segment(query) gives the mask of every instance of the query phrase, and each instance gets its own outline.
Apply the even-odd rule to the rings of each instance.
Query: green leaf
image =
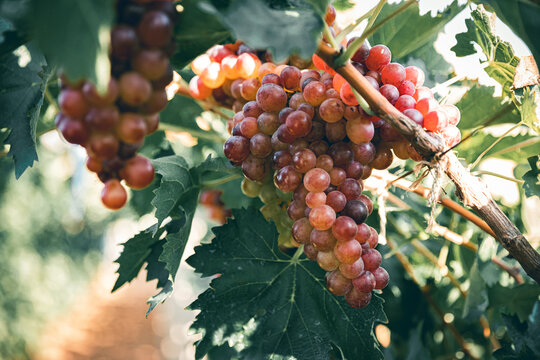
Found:
[[[152,252],[152,246],[159,241],[159,236],[154,237],[153,235],[158,226],[154,225],[142,231],[126,242],[122,244],[124,248],[122,252],[115,262],[119,264],[119,267],[117,271],[118,277],[113,287],[112,292],[114,292],[124,284],[127,283],[136,278],[141,268],[148,259]]]
[[[161,175],[161,182],[159,187],[155,191],[155,198],[151,201],[156,209],[156,217],[158,220],[158,227],[169,216],[174,215],[173,212],[181,197],[187,192],[192,190],[193,184],[188,164],[182,157],[176,155],[161,158],[154,160],[153,163],[157,174]]]
[[[342,11],[347,10],[353,7],[354,7],[355,4],[349,0],[333,0],[332,3],[332,4],[336,10]]]
[[[534,86],[533,90],[527,88],[524,93],[522,101],[521,112],[521,118],[523,123],[533,130],[538,134],[540,134],[540,92],[538,86]]]
[[[207,4],[206,9],[221,20],[234,33],[235,38],[243,41],[252,48],[259,49],[268,49],[274,56],[274,61],[279,62],[284,60],[291,54],[295,53],[308,60],[316,50],[323,26],[323,19],[317,12],[321,7],[321,2],[314,2],[318,6],[302,3],[302,7],[297,6],[286,9],[275,9],[267,5],[261,0],[232,0],[228,6],[224,8]]]
[[[484,151],[496,141],[498,141],[491,150],[486,153],[485,158],[491,157],[512,160],[520,163],[525,159],[538,153],[538,141],[539,137],[534,137],[527,134],[524,135],[520,134],[513,136],[508,135],[504,137],[490,135],[483,131],[478,131],[473,137],[468,139],[457,147],[460,156],[466,159],[468,163],[473,163],[480,155]],[[522,143],[526,145],[518,148],[513,149],[513,147]]]
[[[537,196],[540,197],[540,170],[538,165],[540,161],[540,156],[536,155],[531,157],[527,159],[531,169],[524,174],[522,178],[525,182],[523,185],[524,190],[527,197]]]
[[[512,1],[504,0],[482,0],[482,2],[491,5],[496,12],[498,17],[510,27],[527,45],[535,58],[537,63],[540,63],[540,37],[533,35],[540,33],[540,23],[538,20],[540,17],[540,5],[537,1],[523,0]]]
[[[490,18],[490,15],[481,7],[479,7],[471,12],[472,19],[466,19],[467,32],[456,35],[457,44],[451,50],[455,52],[458,57],[461,57],[477,53],[473,43],[475,43],[480,46],[486,58],[484,70],[495,80],[503,86],[503,92],[508,93],[512,87],[516,70],[519,63],[519,59],[514,53],[511,44],[502,40],[496,35],[494,18]]]
[[[442,12],[433,17],[429,14],[419,16],[419,8],[417,4],[410,6],[400,14],[387,22],[370,37],[371,44],[384,44],[391,49],[393,58],[402,58],[426,44],[437,34],[442,30],[444,26],[458,14],[464,8],[455,2]],[[381,21],[403,4],[386,4],[379,15],[379,21]]]
[[[173,289],[173,284],[171,281],[167,281],[167,282],[161,291],[156,295],[150,298],[147,302],[149,304],[149,308],[146,313],[146,317],[147,316],[154,310],[156,306],[163,302],[172,295]]]
[[[512,338],[515,350],[509,347],[508,348],[499,350],[494,354],[497,359],[527,359],[540,358],[540,343],[538,340],[538,336],[540,333],[540,301],[537,300],[531,313],[526,322],[522,322],[515,316],[511,316],[503,314],[503,318],[506,325],[509,336]]]
[[[487,308],[489,303],[487,293],[486,284],[482,277],[478,268],[478,260],[473,265],[469,274],[470,284],[469,290],[468,290],[463,309],[462,317],[470,320],[479,318]]]
[[[490,304],[490,308],[500,309],[502,311],[511,315],[517,315],[520,321],[525,321],[532,310],[540,295],[540,287],[536,284],[522,284],[513,288],[497,285],[488,289],[488,295]]]
[[[222,275],[212,281],[209,287],[189,308],[200,311],[191,329],[202,333],[202,339],[197,343],[196,358],[200,359],[215,347],[225,344],[238,349],[240,358],[259,359],[273,358],[328,359],[328,354],[332,347],[337,347],[345,359],[380,359],[382,355],[373,334],[374,321],[386,321],[380,298],[374,296],[370,305],[362,310],[350,308],[343,299],[332,295],[325,286],[324,271],[305,257],[290,257],[279,250],[277,240],[278,234],[274,225],[266,221],[260,212],[251,209],[233,210],[234,218],[225,225],[213,229],[216,236],[212,243],[196,247],[195,254],[186,261],[204,276]]]
[[[462,130],[472,129],[487,124],[492,125],[504,123],[511,123],[516,124],[521,120],[520,115],[514,105],[509,99],[501,97],[494,97],[495,87],[481,86],[476,82],[463,96],[456,105],[459,109],[461,113],[461,119],[458,127]]]
[[[184,0],[181,4],[183,8],[179,20],[175,29],[175,38],[178,50],[171,59],[171,63],[177,71],[181,70],[199,55],[203,53],[213,45],[231,40],[231,34],[214,15],[202,11],[200,7],[201,1],[197,0]]]
[[[106,88],[110,75],[110,65],[108,55],[108,50],[110,38],[110,31],[114,18],[114,10],[115,2],[108,0],[32,0],[31,9],[28,14],[31,27],[31,36],[37,43],[51,64],[63,70],[67,76],[74,81],[87,78],[96,83],[101,90]]]
[[[19,47],[11,53],[3,55],[0,59],[0,107],[2,111],[0,115],[0,128],[7,128],[11,130],[4,143],[10,145],[9,155],[13,157],[15,164],[15,174],[18,179],[27,167],[31,167],[38,159],[35,147],[36,128],[40,111],[43,101],[46,84],[50,75],[43,55],[39,52],[34,44],[30,43]]]

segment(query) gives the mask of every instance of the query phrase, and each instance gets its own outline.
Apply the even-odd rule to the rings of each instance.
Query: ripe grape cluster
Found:
[[[89,81],[71,82],[63,77],[62,88],[59,98],[61,112],[56,119],[56,125],[67,141],[85,147],[88,154],[87,168],[91,171],[97,173],[99,178],[105,185],[101,198],[104,205],[111,209],[119,209],[126,203],[127,193],[120,181],[124,180],[126,185],[134,189],[141,189],[149,185],[154,177],[154,169],[150,161],[143,156],[137,154],[137,150],[142,146],[145,136],[157,130],[159,123],[159,112],[165,108],[168,100],[165,88],[173,79],[173,71],[168,59],[174,52],[173,30],[177,15],[175,7],[171,1],[133,0],[118,0],[117,5],[117,22],[111,33],[110,59],[111,63],[111,77],[105,94],[99,93],[94,85]]]
[[[373,169],[385,169],[391,165],[394,154],[401,159],[422,159],[412,146],[393,128],[382,119],[367,114],[358,106],[358,102],[349,84],[314,54],[313,63],[318,69],[300,70],[294,66],[262,64],[245,100],[242,107],[229,122],[231,136],[224,145],[224,153],[233,164],[242,168],[245,179],[241,188],[247,196],[258,197],[266,204],[262,213],[276,215],[286,200],[283,194],[293,193],[287,208],[289,223],[281,218],[272,216],[280,232],[284,229],[289,230],[296,245],[303,244],[305,254],[327,272],[327,286],[332,293],[344,297],[351,306],[361,308],[369,303],[373,289],[382,289],[388,284],[388,274],[381,266],[382,256],[375,248],[378,242],[378,232],[364,222],[374,208],[371,199],[363,193],[363,181],[369,177]],[[353,55],[353,64],[384,97],[405,114],[427,130],[439,133],[450,147],[459,141],[459,131],[455,126],[459,120],[459,111],[452,105],[439,105],[428,88],[423,86],[424,76],[422,70],[414,66],[407,67],[391,62],[390,50],[384,45],[369,46],[367,42]]]
[[[223,192],[220,190],[213,189],[209,189],[201,192],[199,203],[207,209],[209,213],[209,217],[213,220],[219,223],[223,224],[226,222],[226,218],[232,216],[231,210],[226,208],[225,205],[221,199]]]

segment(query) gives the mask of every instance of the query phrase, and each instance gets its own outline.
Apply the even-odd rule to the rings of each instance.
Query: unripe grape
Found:
[[[319,168],[315,168],[308,171],[304,177],[304,186],[311,192],[323,192],[330,184],[330,178],[329,174],[325,171]]]
[[[317,262],[321,268],[327,271],[332,271],[337,269],[339,265],[339,262],[332,251],[322,252],[324,251],[320,251],[317,255]]]
[[[334,223],[336,219],[336,214],[334,210],[330,206],[326,205],[322,205],[311,210],[309,214],[309,219],[311,224],[315,229],[320,230],[327,230],[331,228]]]

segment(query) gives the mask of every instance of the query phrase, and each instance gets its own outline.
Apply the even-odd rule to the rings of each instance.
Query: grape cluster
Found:
[[[137,154],[137,150],[142,146],[145,136],[157,130],[159,123],[159,112],[165,108],[168,100],[165,88],[173,79],[173,71],[168,59],[174,52],[173,30],[177,15],[175,7],[171,1],[133,0],[119,0],[117,4],[117,23],[111,32],[111,47],[110,51],[111,77],[106,92],[102,95],[90,81],[71,82],[63,77],[59,103],[61,110],[56,119],[57,127],[68,142],[84,146],[88,154],[87,168],[91,171],[97,173],[99,178],[105,185],[101,198],[104,205],[111,209],[119,209],[126,203],[127,193],[120,181],[124,180],[126,185],[134,189],[141,189],[149,185],[154,177],[154,169],[149,159]]]
[[[245,178],[242,187],[245,194],[253,197],[258,196],[266,204],[262,211],[273,218],[282,237],[282,229],[288,230],[297,246],[303,243],[305,254],[327,272],[327,286],[332,293],[344,297],[351,306],[361,308],[369,303],[373,289],[382,289],[388,284],[388,274],[381,266],[382,256],[376,249],[378,238],[376,230],[364,223],[374,207],[370,198],[363,194],[363,181],[369,177],[373,169],[385,169],[391,165],[394,154],[401,159],[421,159],[410,143],[382,119],[367,114],[360,108],[349,84],[329,67],[315,54],[312,61],[317,69],[301,70],[293,66],[260,65],[269,71],[260,71],[247,100],[229,121],[230,137],[224,145],[224,153],[231,163],[242,168]],[[459,120],[459,111],[452,105],[439,105],[428,88],[423,87],[424,75],[421,69],[413,66],[405,68],[399,64],[390,62],[390,50],[384,45],[369,46],[367,42],[353,55],[353,64],[394,106],[427,130],[439,133],[451,147],[460,139],[459,131],[455,126]],[[289,222],[276,216],[286,203]],[[291,202],[284,195],[291,193]]]
[[[209,189],[201,192],[199,203],[207,209],[209,213],[209,217],[213,220],[219,223],[224,224],[227,218],[232,216],[231,210],[226,208],[225,205],[221,199],[223,192],[220,190],[213,189]]]

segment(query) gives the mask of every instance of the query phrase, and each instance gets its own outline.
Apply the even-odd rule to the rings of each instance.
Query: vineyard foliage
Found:
[[[189,307],[199,312],[191,329],[203,336],[196,344],[196,358],[225,359],[361,359],[427,359],[464,357],[462,345],[452,333],[456,330],[478,358],[517,359],[540,359],[540,287],[521,270],[522,284],[491,259],[501,259],[513,269],[516,263],[494,239],[448,208],[436,207],[436,222],[472,246],[452,242],[442,233],[425,233],[431,210],[425,199],[394,186],[387,189],[399,202],[379,203],[375,192],[370,195],[376,208],[367,223],[380,231],[383,222],[388,245],[379,245],[391,283],[364,309],[354,309],[326,289],[323,271],[303,255],[280,251],[276,226],[259,212],[261,201],[244,196],[240,187],[242,173],[223,156],[223,143],[228,137],[225,120],[193,99],[177,94],[161,114],[160,130],[147,137],[140,153],[152,159],[157,175],[149,188],[132,191],[125,216],[137,218],[154,213],[155,223],[124,243],[113,291],[128,284],[143,270],[156,287],[156,294],[148,300],[148,314],[173,293],[176,275],[183,260],[203,277],[213,277],[209,287]],[[0,221],[0,293],[7,294],[16,287],[6,280],[18,276],[13,253],[39,257],[44,265],[54,252],[76,254],[61,271],[69,274],[76,263],[95,264],[100,231],[116,214],[98,221],[89,214],[83,215],[75,237],[60,224],[60,209],[67,209],[69,182],[52,187],[46,165],[54,156],[40,144],[40,136],[53,130],[60,69],[71,79],[91,79],[100,90],[106,87],[110,70],[108,58],[109,32],[114,20],[114,0],[0,0],[0,211],[15,205],[9,194],[17,190],[25,202],[37,195],[43,206],[36,208],[23,204],[25,222]],[[457,57],[476,55],[487,74],[501,86],[502,91],[480,84],[477,79],[461,79],[447,88],[462,114],[459,128],[465,141],[454,149],[475,173],[498,170],[482,167],[483,160],[512,161],[513,175],[510,183],[519,193],[514,203],[499,202],[509,218],[538,248],[539,239],[524,214],[540,194],[540,93],[538,80],[523,70],[511,44],[496,35],[493,11],[527,44],[535,61],[540,63],[540,4],[536,1],[485,0],[465,5],[457,1],[435,14],[421,14],[417,3],[385,22],[402,3],[385,4],[374,26],[382,25],[369,39],[372,44],[386,44],[400,63],[422,67],[429,87],[453,78],[453,66],[437,53],[434,45],[445,26],[463,11],[471,13],[465,21],[466,31],[457,35],[452,50]],[[187,83],[194,76],[188,64],[213,45],[241,40],[253,48],[267,49],[278,62],[293,54],[310,59],[321,39],[328,0],[246,0],[212,1],[183,0],[179,4],[180,16],[173,35],[178,47],[170,62]],[[223,226],[215,227],[187,260],[184,254],[202,190],[210,187],[222,189],[225,206],[233,210],[233,217]],[[16,299],[32,302],[36,298],[18,288],[16,293],[0,299],[0,355],[24,353],[24,334],[8,325],[31,315]],[[180,145],[167,131],[189,132],[196,140],[191,146]],[[411,160],[394,163],[388,170],[399,177],[415,167]],[[382,324],[391,331],[390,345],[375,336],[375,326]],[[444,195],[458,202],[453,185],[444,183]],[[412,266],[414,278],[406,272],[397,257],[405,257]],[[345,10],[353,5],[347,1],[334,1],[337,10]],[[66,287],[81,281],[76,275]],[[220,112],[232,116],[227,108]],[[406,177],[414,182],[415,174]]]

